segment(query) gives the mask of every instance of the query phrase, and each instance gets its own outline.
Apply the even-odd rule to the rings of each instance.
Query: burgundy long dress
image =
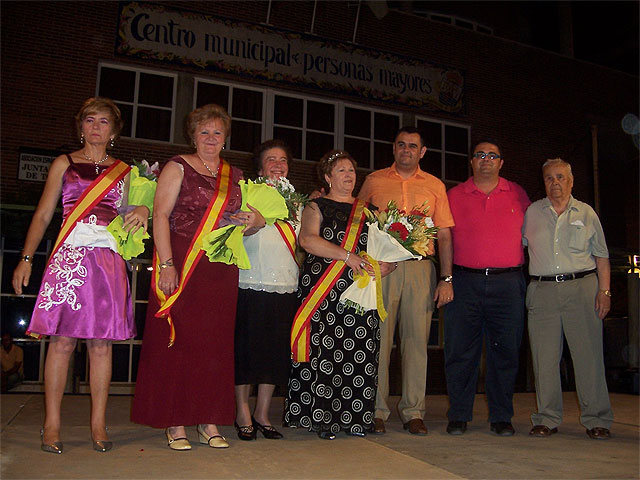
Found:
[[[152,287],[150,292],[135,394],[132,406],[131,419],[135,422],[159,428],[172,426],[202,424],[232,424],[235,416],[234,389],[234,334],[238,281],[238,271],[236,266],[210,262],[206,255],[202,255],[188,283],[171,310],[175,331],[175,344],[168,348],[170,330],[167,321],[154,316],[159,307]],[[193,237],[214,192],[215,179],[197,173],[183,158],[177,156],[169,159],[182,165],[184,172],[181,190],[170,218],[170,232],[173,260],[179,272]],[[233,185],[225,213],[226,217],[240,208],[241,196],[238,180],[242,178],[242,171],[232,167]],[[219,226],[230,223],[224,219]]]

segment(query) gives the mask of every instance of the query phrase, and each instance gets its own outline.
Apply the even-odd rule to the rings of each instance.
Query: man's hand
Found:
[[[598,315],[601,320],[605,318],[610,309],[611,303],[611,297],[605,294],[603,290],[599,290],[596,296],[595,305],[595,309]]]
[[[434,296],[434,302],[436,302],[436,306],[439,308],[449,303],[453,300],[454,296],[453,287],[451,283],[440,280],[436,288]]]

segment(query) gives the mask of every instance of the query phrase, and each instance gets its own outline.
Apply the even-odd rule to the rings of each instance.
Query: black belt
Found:
[[[523,270],[521,266],[514,267],[498,268],[488,268],[478,269],[466,267],[458,265],[453,265],[454,269],[456,269],[473,273],[479,273],[485,275],[492,275],[505,273],[519,271]]]
[[[575,273],[561,274],[550,276],[531,276],[531,279],[537,281],[548,281],[563,282],[576,279],[582,278],[588,275],[596,273],[596,269],[592,269],[592,270],[580,272]]]

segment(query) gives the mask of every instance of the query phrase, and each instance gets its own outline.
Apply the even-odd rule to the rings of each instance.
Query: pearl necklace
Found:
[[[213,172],[210,168],[199,155],[197,152],[196,155],[201,161],[207,170],[211,175],[214,178],[218,177],[217,176],[217,172]]]
[[[86,160],[90,162],[93,162],[95,166],[95,171],[97,175],[99,173],[98,166],[104,162],[109,158],[109,154],[106,154],[106,156],[100,160],[96,162],[88,155],[84,152],[83,151],[83,155]]]

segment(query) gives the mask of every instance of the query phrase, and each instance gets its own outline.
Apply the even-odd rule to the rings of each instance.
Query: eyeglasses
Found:
[[[500,159],[501,157],[500,155],[494,152],[490,152],[486,153],[482,151],[479,151],[475,153],[474,152],[473,157],[481,159],[485,159],[487,157],[492,160],[496,159]]]

